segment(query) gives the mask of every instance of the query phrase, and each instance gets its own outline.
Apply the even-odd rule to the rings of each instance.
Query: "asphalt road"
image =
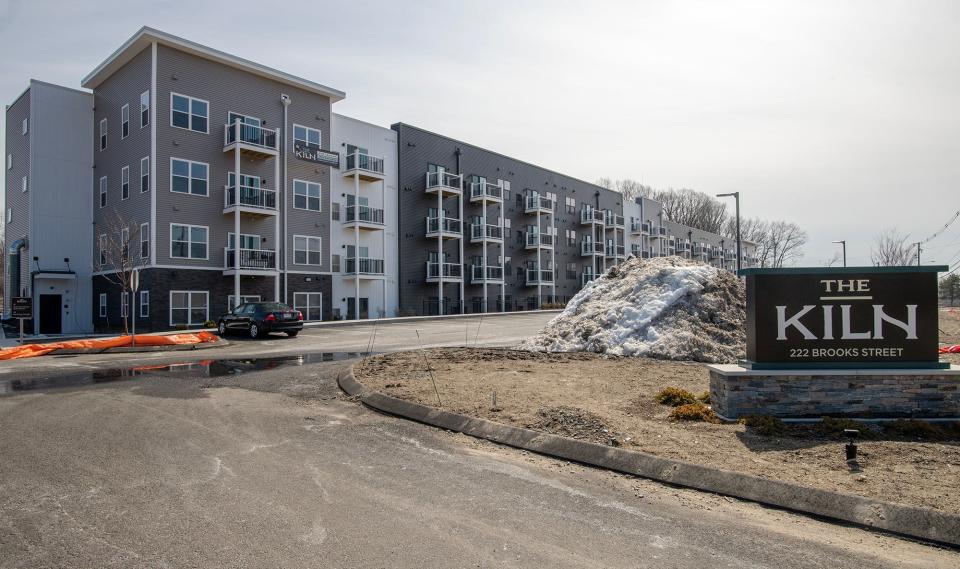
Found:
[[[182,365],[94,385],[66,385],[57,389],[18,392],[0,399],[0,567],[666,567],[845,567],[960,567],[960,554],[923,544],[719,497],[548,459],[374,413],[342,395],[334,380],[348,360],[257,370],[257,363]],[[520,326],[504,320],[503,327],[513,330]]]

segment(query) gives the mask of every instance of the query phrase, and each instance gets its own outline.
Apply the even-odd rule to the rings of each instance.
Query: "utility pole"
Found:
[[[921,246],[922,242],[916,242],[917,250],[917,266],[920,266],[921,262]]]

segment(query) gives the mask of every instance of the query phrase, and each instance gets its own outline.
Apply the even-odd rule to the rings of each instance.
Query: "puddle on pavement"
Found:
[[[258,371],[267,371],[282,367],[347,360],[361,357],[368,354],[359,352],[318,352],[299,355],[253,358],[227,359],[210,359],[170,364],[148,365],[85,371],[24,378],[0,378],[0,396],[13,395],[20,392],[49,389],[63,388],[123,381],[159,374],[170,376],[190,378],[220,377]]]

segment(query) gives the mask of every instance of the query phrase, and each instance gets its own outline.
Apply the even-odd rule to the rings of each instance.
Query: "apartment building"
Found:
[[[35,295],[38,331],[55,334],[119,329],[128,318],[142,331],[198,327],[247,300],[277,300],[293,305],[309,320],[377,318],[408,314],[450,314],[534,309],[568,300],[589,281],[631,255],[646,257],[677,255],[727,268],[735,267],[735,246],[729,239],[666,221],[660,203],[646,198],[625,202],[618,192],[402,122],[386,128],[331,112],[334,104],[346,96],[342,91],[155,30],[144,27],[82,80],[85,92],[36,82],[7,109],[6,174],[8,266],[5,307],[14,292]],[[132,267],[140,270],[140,288],[133,298],[120,292],[115,272]],[[745,242],[745,265],[749,265],[753,246]]]
[[[34,318],[27,328],[40,333],[81,333],[93,330],[90,315],[91,283],[92,201],[89,196],[90,174],[93,163],[92,97],[90,93],[32,80],[26,90],[6,109],[5,166],[5,241],[7,248],[5,275],[4,317],[9,317],[11,296],[33,297]]]

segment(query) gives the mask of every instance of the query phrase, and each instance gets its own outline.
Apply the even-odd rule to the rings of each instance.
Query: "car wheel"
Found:
[[[226,335],[226,326],[224,321],[220,321],[218,324],[217,330],[218,334],[222,337]]]
[[[257,339],[260,335],[260,329],[256,323],[251,323],[249,330],[249,335],[251,339]]]
[[[293,331],[288,331],[287,334],[290,337],[295,337],[298,335],[299,331],[295,330]]]

